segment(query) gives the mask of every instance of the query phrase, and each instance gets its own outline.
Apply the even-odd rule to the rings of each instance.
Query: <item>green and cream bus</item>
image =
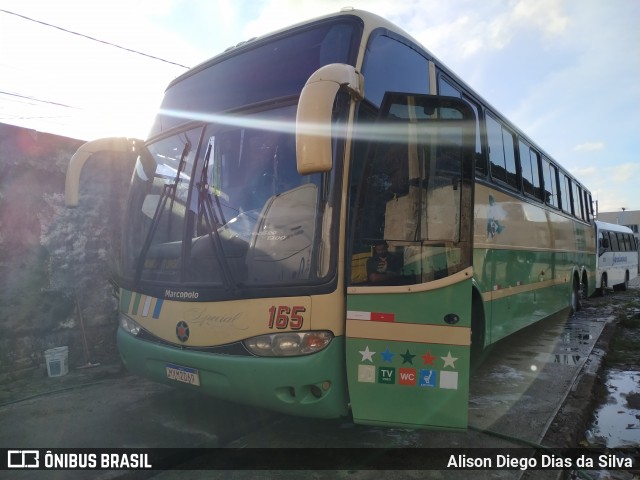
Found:
[[[466,429],[472,353],[551,314],[578,309],[581,297],[594,291],[595,244],[590,191],[406,33],[380,17],[350,8],[340,12],[243,43],[175,78],[168,88],[147,140],[105,139],[87,143],[72,157],[67,176],[67,205],[77,205],[80,171],[90,155],[103,149],[137,154],[128,197],[121,256],[115,278],[120,290],[120,327],[116,337],[123,362],[130,371],[156,381],[197,389],[223,399],[302,416],[333,418],[351,414],[356,423],[393,426]]]

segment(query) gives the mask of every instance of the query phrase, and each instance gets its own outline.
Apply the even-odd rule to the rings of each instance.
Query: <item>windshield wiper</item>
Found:
[[[219,216],[216,214],[213,201],[209,192],[208,175],[210,159],[213,149],[213,145],[210,139],[206,152],[200,180],[197,184],[198,188],[198,213],[203,217],[206,224],[207,234],[219,264],[222,274],[224,283],[235,293],[236,287],[233,274],[226,259],[224,248],[218,229],[225,224],[223,212],[220,203],[218,195],[215,195]]]
[[[192,146],[191,142],[185,134],[186,141],[182,152],[174,182],[172,186],[172,192],[171,201],[169,209],[169,213],[168,226],[167,230],[169,233],[171,232],[172,214],[176,196],[177,196],[177,188],[180,181],[180,177],[181,173],[185,168],[186,164],[186,159],[191,150]]]
[[[155,235],[160,222],[160,218],[166,206],[168,198],[171,198],[170,211],[172,211],[175,200],[178,185],[180,181],[180,175],[186,164],[186,159],[191,150],[192,145],[187,137],[181,156],[174,181],[170,184],[165,184],[162,191],[152,219],[151,225],[147,234],[138,258],[135,276],[135,283],[140,281],[145,261],[153,239]],[[171,214],[169,220],[169,229],[171,222]]]

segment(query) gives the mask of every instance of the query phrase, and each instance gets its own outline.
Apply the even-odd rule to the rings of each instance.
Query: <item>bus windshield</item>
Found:
[[[362,26],[353,17],[344,17],[337,20],[325,21],[254,44],[250,42],[241,50],[233,50],[219,58],[194,69],[172,83],[166,92],[151,132],[151,137],[193,120],[210,121],[210,117],[219,112],[226,112],[240,107],[298,95],[311,74],[324,65],[339,63],[354,65]]]
[[[123,275],[138,282],[188,287],[219,287],[227,291],[241,288],[306,285],[320,282],[328,273],[328,255],[321,255],[320,245],[329,246],[331,225],[322,215],[330,215],[331,188],[326,186],[328,176],[320,174],[301,176],[296,171],[295,134],[288,132],[207,124],[198,126],[148,144],[146,153],[139,157],[132,179],[125,234]],[[248,124],[286,124],[294,122],[296,106],[291,105],[244,117]]]
[[[274,287],[283,286],[282,294],[291,294],[291,288],[325,284],[335,263],[331,255],[332,226],[337,210],[332,203],[336,173],[300,176],[297,172],[295,150],[296,101],[308,77],[321,66],[336,62],[354,65],[362,26],[356,18],[347,16],[336,20],[322,21],[262,40],[252,41],[194,69],[173,82],[167,90],[143,154],[138,160],[130,189],[119,279],[121,284],[154,295],[175,299],[172,289],[189,291],[192,299],[205,300],[276,295]]]

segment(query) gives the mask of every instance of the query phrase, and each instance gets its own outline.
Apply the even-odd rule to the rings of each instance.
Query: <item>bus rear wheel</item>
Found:
[[[628,290],[629,278],[629,274],[630,273],[626,272],[625,277],[625,281],[622,283],[614,286],[614,290],[617,291],[626,291]]]
[[[581,304],[581,296],[579,280],[576,278],[574,278],[573,284],[571,292],[570,304],[571,310],[571,314],[573,314],[580,310]]]

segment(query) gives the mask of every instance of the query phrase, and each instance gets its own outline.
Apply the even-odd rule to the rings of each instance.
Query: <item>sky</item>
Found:
[[[167,84],[189,68],[216,55],[238,42],[350,6],[382,15],[404,29],[590,189],[600,211],[640,210],[640,0],[627,0],[362,0],[0,0],[0,122],[84,140],[110,136],[146,137]]]

